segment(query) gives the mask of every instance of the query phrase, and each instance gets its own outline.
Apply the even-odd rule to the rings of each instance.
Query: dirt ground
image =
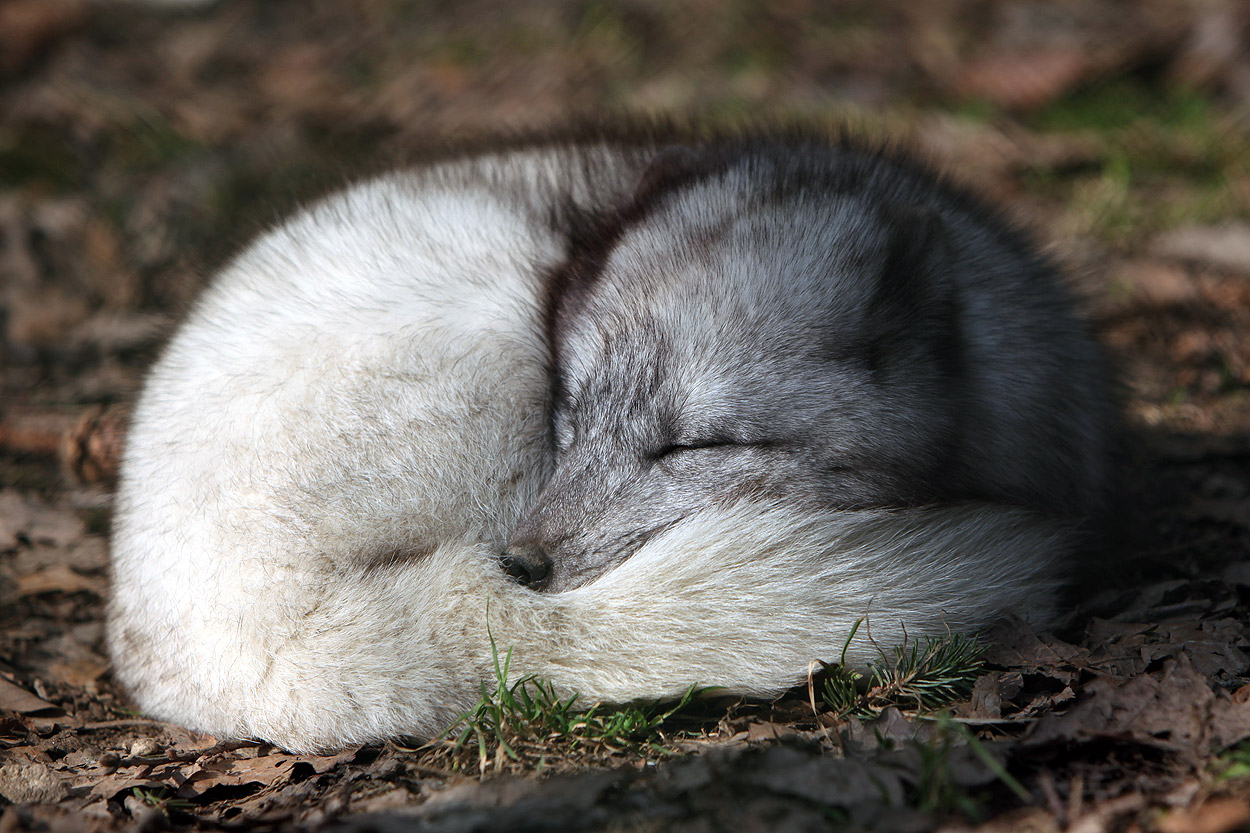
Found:
[[[1243,3],[986,0],[575,2],[396,0],[233,0],[134,5],[95,0],[0,0],[0,831],[212,829],[341,830],[968,830],[1208,832],[1250,830],[1250,41],[1250,15]],[[1019,220],[1066,268],[1124,373],[1128,471],[1122,532],[1077,578],[1070,618],[1053,634],[1010,621],[991,633],[987,667],[969,697],[941,719],[889,710],[872,722],[835,721],[800,690],[774,704],[707,703],[678,717],[680,754],[620,754],[505,773],[448,770],[445,760],[400,742],[318,758],[196,735],[136,714],[111,678],[102,642],[112,455],[145,368],[214,267],[293,202],[439,141],[621,114],[668,113],[713,121],[848,123],[870,136],[900,137]]]

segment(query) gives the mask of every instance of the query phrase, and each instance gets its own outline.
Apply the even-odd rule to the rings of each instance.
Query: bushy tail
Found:
[[[235,725],[200,727],[222,734],[260,737],[292,750],[324,749],[400,735],[434,736],[477,701],[480,680],[493,674],[492,645],[513,650],[512,673],[544,676],[565,693],[578,692],[587,704],[679,696],[694,684],[746,695],[770,697],[802,681],[812,660],[846,658],[859,665],[906,638],[977,629],[1007,612],[1044,623],[1053,616],[1054,565],[1067,546],[1063,530],[1025,510],[988,506],[798,514],[783,507],[747,502],[688,518],[653,540],[621,566],[590,585],[562,594],[539,594],[509,582],[486,552],[468,545],[446,545],[419,561],[374,569],[336,586],[325,604],[286,631],[290,637],[275,645],[266,676],[234,703]],[[867,621],[847,647],[847,637],[860,619]]]

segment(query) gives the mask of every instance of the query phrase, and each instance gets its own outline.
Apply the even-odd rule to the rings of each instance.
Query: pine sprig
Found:
[[[870,720],[887,707],[929,712],[968,696],[983,666],[984,646],[974,639],[957,633],[894,647],[889,655],[881,651],[881,661],[869,665],[867,686],[863,682],[865,676],[847,667],[845,662],[825,666],[826,678],[823,693],[824,702],[840,717],[851,716]]]

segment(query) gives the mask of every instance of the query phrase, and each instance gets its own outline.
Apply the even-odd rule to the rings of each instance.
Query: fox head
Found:
[[[785,506],[831,508],[908,506],[961,497],[964,487],[953,463],[958,451],[960,344],[951,237],[938,210],[894,195],[871,172],[833,164],[824,152],[715,155],[687,149],[665,152],[644,176],[635,200],[553,280],[548,323],[553,378],[552,423],[556,467],[544,491],[513,533],[505,557],[515,575],[545,589],[566,590],[589,582],[621,562],[648,540],[696,511],[733,504],[746,495]]]

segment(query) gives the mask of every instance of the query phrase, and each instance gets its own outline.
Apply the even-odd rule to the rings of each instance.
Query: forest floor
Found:
[[[152,8],[89,0],[8,0],[0,4],[0,831],[265,828],[280,830],[982,830],[1203,832],[1250,830],[1250,19],[1240,2],[1039,3],[1022,0],[844,3],[530,1],[244,0]],[[889,708],[871,721],[839,720],[804,689],[770,704],[703,702],[669,718],[660,745],[550,757],[531,767],[496,758],[454,770],[452,756],[398,742],[315,757],[201,736],[136,714],[111,677],[101,635],[107,576],[112,450],[147,366],[212,269],[295,201],[438,142],[620,113],[694,116],[712,123],[840,123],[907,142],[1029,229],[1071,277],[1124,376],[1130,457],[1123,533],[1081,576],[1068,618],[1051,634],[1009,621],[990,634],[986,663],[970,695],[939,717]]]

